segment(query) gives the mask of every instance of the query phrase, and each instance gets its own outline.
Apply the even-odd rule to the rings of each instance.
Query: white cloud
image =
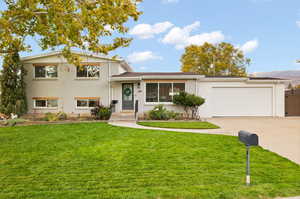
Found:
[[[176,49],[181,49],[191,44],[200,45],[204,44],[205,42],[214,43],[212,44],[217,43],[222,41],[226,38],[225,37],[221,31],[216,31],[208,33],[204,33],[200,34],[192,35],[191,34],[192,31],[197,29],[200,27],[200,23],[201,22],[197,21],[192,24],[184,27],[183,28],[177,27],[172,28],[165,36],[162,40],[162,43],[175,45]]]
[[[163,3],[175,3],[179,2],[179,0],[162,0]]]
[[[259,44],[258,40],[251,40],[247,42],[239,48],[241,49],[239,50],[241,50],[245,53],[248,53],[254,51],[259,45]]]
[[[104,28],[106,30],[112,32],[113,30],[111,26],[109,25],[105,25]]]
[[[153,60],[157,60],[157,59],[161,60],[163,58],[160,56],[155,55],[152,51],[144,51],[142,52],[134,52],[131,54],[127,56],[128,61],[132,63],[145,62],[143,61]]]
[[[166,31],[170,28],[173,27],[173,24],[167,21],[164,22],[158,23],[157,23],[153,25],[147,24],[139,24],[132,28],[129,32],[129,34],[138,36],[138,37],[142,39],[146,39],[153,38],[154,36],[154,35],[162,33]]]
[[[140,67],[139,68],[139,69],[144,71],[148,69],[148,67],[142,66]]]
[[[300,28],[300,21],[296,21],[296,25]]]

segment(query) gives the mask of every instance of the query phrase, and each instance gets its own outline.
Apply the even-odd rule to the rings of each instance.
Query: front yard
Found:
[[[152,122],[146,121],[144,122],[138,122],[139,125],[151,127],[167,128],[180,129],[216,129],[220,128],[220,127],[214,124],[207,122],[198,122],[200,121],[195,122],[187,121],[188,122],[176,121],[173,122],[169,121],[164,121],[160,122],[158,121]]]
[[[247,188],[244,184],[245,178],[245,147],[234,137],[222,135],[211,135],[144,130],[116,127],[111,126],[105,123],[90,123],[83,124],[48,125],[0,128],[0,198],[6,199],[27,198],[67,199],[82,198],[86,199],[97,198],[106,198],[110,199],[123,198],[137,199],[148,198],[155,199],[159,198],[182,199],[198,198],[209,199],[246,199],[269,198],[277,196],[291,196],[300,195],[300,166],[271,152],[258,147],[251,149],[252,186]]]

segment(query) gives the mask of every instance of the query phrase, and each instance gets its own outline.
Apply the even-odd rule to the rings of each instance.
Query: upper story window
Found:
[[[35,76],[35,78],[56,78],[58,77],[58,73],[57,66],[53,65],[45,65],[41,66],[37,65],[34,68],[35,74],[34,72]]]
[[[182,91],[185,91],[185,83],[175,83],[169,82],[171,83],[146,83],[146,102],[154,102],[171,103],[173,99],[173,96],[177,94]]]
[[[78,78],[99,78],[100,76],[100,68],[99,66],[87,65],[83,65],[85,66],[77,67],[77,71],[76,76]]]

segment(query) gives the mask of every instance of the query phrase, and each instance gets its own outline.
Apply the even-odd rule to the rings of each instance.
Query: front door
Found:
[[[134,97],[133,93],[134,93],[133,83],[123,83],[122,86],[122,109],[125,110],[133,110],[134,108]]]

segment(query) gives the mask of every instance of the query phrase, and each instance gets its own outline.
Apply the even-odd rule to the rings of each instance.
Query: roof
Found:
[[[285,79],[270,77],[252,77],[254,76],[247,77],[231,76],[205,76],[208,78],[248,78],[250,80],[287,80]]]
[[[133,77],[150,76],[169,76],[192,75],[196,75],[201,76],[195,73],[189,72],[126,72],[124,73],[123,73],[119,75],[113,75],[113,77]]]
[[[74,51],[72,49],[71,53],[74,54],[78,55],[83,56],[89,57],[102,59],[115,62],[120,62],[122,66],[126,70],[131,72],[132,70],[132,69],[126,61],[121,59],[116,58],[112,58],[102,54],[97,54],[86,52],[84,52]],[[23,57],[22,56],[21,61],[28,61],[40,58],[48,57],[53,56],[62,55],[63,52],[61,51],[51,51],[53,52],[44,53],[36,55]]]
[[[146,79],[151,80],[158,79],[156,80],[163,79],[197,79],[203,81],[207,81],[211,82],[218,81],[241,81],[262,82],[282,82],[286,81],[286,80],[278,78],[268,77],[248,77],[226,76],[206,76],[191,72],[126,72],[121,74],[112,76],[112,80],[115,81],[139,80]]]
[[[146,79],[150,80],[163,79],[176,79],[181,80],[196,79],[205,78],[203,77],[205,76],[194,73],[188,72],[127,72],[117,75],[113,75],[112,78],[113,81],[118,81],[137,80]]]
[[[249,77],[250,80],[288,80],[286,79],[279,78],[269,77]]]

